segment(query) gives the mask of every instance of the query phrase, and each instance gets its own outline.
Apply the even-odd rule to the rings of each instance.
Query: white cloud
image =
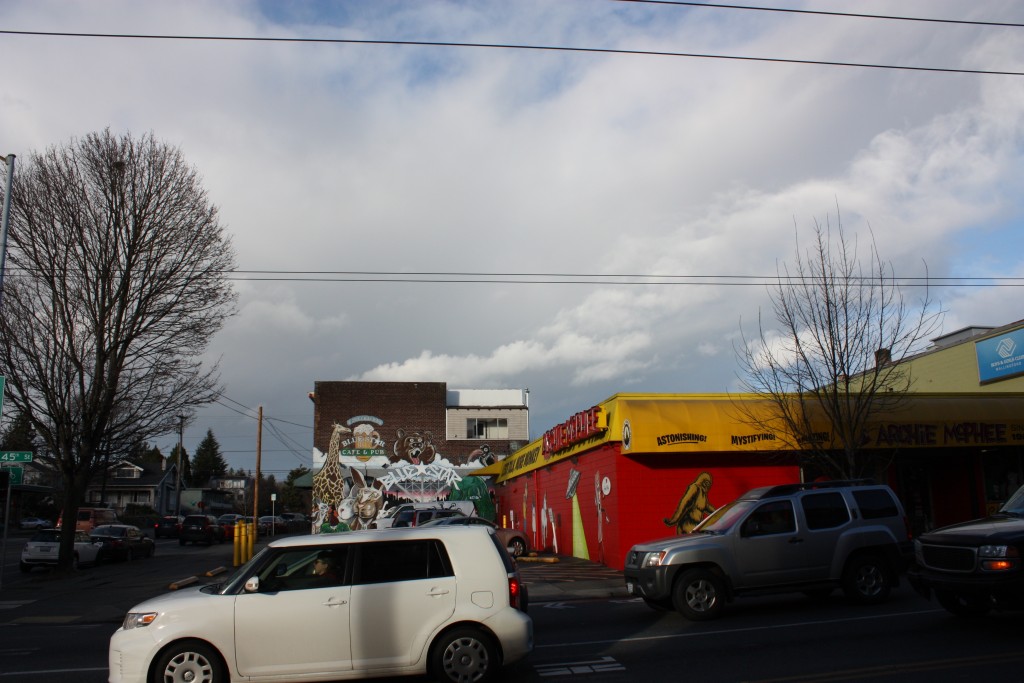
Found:
[[[1024,78],[625,55],[394,46],[7,37],[0,38],[20,65],[6,76],[0,118],[8,149],[20,155],[102,128],[146,132],[180,145],[199,170],[235,241],[242,270],[431,272],[563,274],[720,276],[698,284],[487,284],[483,283],[240,282],[240,312],[213,344],[231,398],[284,420],[311,426],[313,382],[345,378],[445,380],[452,386],[530,387],[534,429],[541,430],[616,391],[721,391],[733,385],[736,366],[731,348],[741,321],[753,321],[768,302],[763,285],[740,284],[721,276],[771,276],[794,252],[794,234],[840,209],[847,230],[866,237],[868,225],[899,275],[959,276],[1020,274],[1020,238]],[[8,29],[432,40],[581,46],[1022,71],[1024,51],[1015,33],[999,29],[611,3],[473,2],[259,4],[254,2],[104,3],[98,6],[24,0],[0,6],[0,20]],[[1023,316],[1006,287],[939,291],[950,325],[1002,323]],[[1014,20],[1015,5],[994,0],[973,3],[922,1],[900,4],[904,15]],[[252,453],[251,423],[214,406],[185,435],[195,445],[210,426],[224,445],[237,442],[239,464]],[[830,10],[889,14],[887,3],[845,1]],[[305,456],[312,450],[310,430],[290,429]],[[297,465],[299,457],[279,445],[279,469]]]

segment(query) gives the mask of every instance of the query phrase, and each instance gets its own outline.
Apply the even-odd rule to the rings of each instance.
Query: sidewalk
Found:
[[[606,598],[619,599],[629,599],[622,572],[594,562],[569,556],[542,554],[532,554],[517,559],[522,578],[527,587],[530,604]]]

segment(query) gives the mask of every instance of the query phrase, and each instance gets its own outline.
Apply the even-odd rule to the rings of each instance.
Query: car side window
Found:
[[[865,490],[854,490],[853,495],[863,519],[876,519],[894,517],[898,515],[897,505],[888,491],[883,489],[869,489]]]
[[[363,543],[358,545],[353,584],[369,584],[437,578],[453,575],[450,561],[442,543],[433,539],[423,540]]]
[[[796,529],[794,511],[790,500],[781,500],[765,503],[756,508],[744,522],[741,528],[741,535],[746,537],[771,535],[794,532]]]
[[[350,547],[346,545],[335,545],[328,548],[320,547],[304,547],[291,549],[281,552],[259,572],[260,592],[275,592],[322,588],[342,585],[346,585],[347,559]]]
[[[836,528],[850,521],[849,512],[845,500],[840,492],[834,491],[806,495],[801,498],[801,504],[807,524],[809,530]]]

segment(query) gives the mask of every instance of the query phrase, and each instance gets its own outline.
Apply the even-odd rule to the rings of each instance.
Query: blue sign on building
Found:
[[[999,336],[983,340],[976,343],[976,352],[979,371],[979,378],[981,383],[993,382],[1024,374],[1024,329],[1018,329]]]

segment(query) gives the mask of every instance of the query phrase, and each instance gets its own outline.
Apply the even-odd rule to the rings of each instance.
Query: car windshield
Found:
[[[97,536],[104,536],[117,537],[125,535],[125,529],[120,527],[101,526],[96,528],[92,531],[92,535]]]
[[[1001,508],[999,512],[1016,516],[1024,516],[1024,487],[1020,487]]]
[[[744,517],[751,508],[756,505],[758,501],[736,500],[718,509],[694,528],[693,533],[725,533],[735,525],[737,521]]]

